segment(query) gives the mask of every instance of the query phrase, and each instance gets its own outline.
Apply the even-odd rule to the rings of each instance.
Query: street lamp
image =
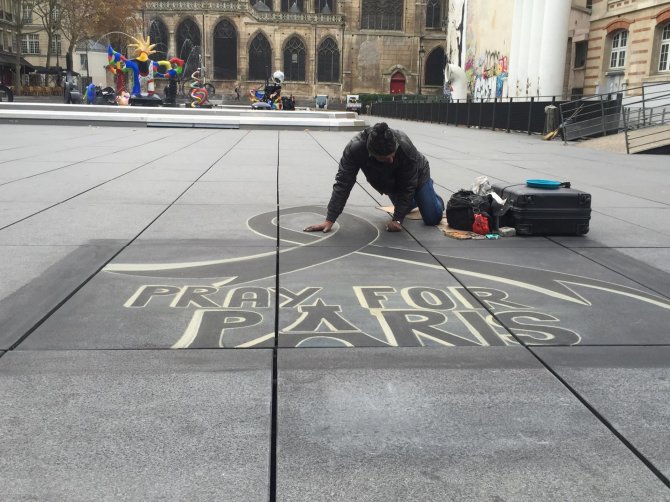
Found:
[[[418,69],[419,67],[418,76],[418,95],[421,95],[422,73],[422,64],[423,58],[425,54],[425,50],[423,44],[421,44],[419,50],[419,64]]]

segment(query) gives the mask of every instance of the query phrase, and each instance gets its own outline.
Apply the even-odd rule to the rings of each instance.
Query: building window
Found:
[[[361,22],[361,29],[380,30],[402,30],[402,24],[403,0],[363,0]]]
[[[586,8],[588,9],[592,9],[592,6],[593,0],[586,0]]]
[[[338,82],[340,78],[340,52],[336,43],[332,38],[328,37],[320,44],[318,50],[317,73],[317,80],[320,82]]]
[[[579,41],[581,42],[576,42],[575,47],[575,53],[574,68],[581,68],[585,67],[586,63],[587,54],[588,46],[588,41]]]
[[[189,63],[189,56],[195,57],[200,54],[201,38],[200,30],[195,22],[190,19],[186,19],[178,26],[176,34],[177,52],[179,58]],[[196,59],[193,63],[197,65],[199,64]],[[191,71],[195,71],[194,67]]]
[[[168,44],[168,31],[164,22],[159,19],[153,19],[149,29],[149,35],[151,44],[155,44],[154,50],[157,51],[148,57],[155,61],[167,60]]]
[[[298,37],[294,36],[289,39],[284,47],[283,56],[284,68],[283,70],[287,81],[305,81],[306,52],[304,44]]]
[[[440,4],[441,0],[428,0],[426,6],[426,28],[441,28],[441,17]]]
[[[39,35],[35,34],[28,34],[22,36],[22,52],[25,54],[30,54],[35,55],[40,54]]]
[[[214,77],[226,80],[237,80],[237,32],[233,24],[229,21],[224,19],[216,25],[214,32]]]
[[[281,0],[281,12],[300,13],[304,11],[303,0]]]
[[[325,14],[331,14],[335,12],[335,0],[315,0],[315,12]]]
[[[29,5],[23,4],[22,7],[22,22],[25,24],[32,24],[33,21],[32,16],[33,12],[32,11],[32,7]]]
[[[444,49],[440,47],[438,47],[431,51],[426,60],[425,67],[425,73],[423,76],[425,85],[432,86],[443,86],[444,82],[444,71],[446,64],[446,55]]]
[[[80,54],[80,69],[83,70],[87,70],[88,64],[88,55],[86,54]]]
[[[622,68],[625,66],[625,62],[627,45],[628,31],[623,30],[618,32],[612,37],[612,41],[610,61],[610,68]]]
[[[61,35],[57,33],[53,33],[55,34],[52,34],[51,47],[51,51],[53,54],[60,55],[61,53],[62,46],[61,45]]]
[[[249,61],[249,80],[262,80],[269,79],[271,73],[272,57],[272,52],[271,47],[266,37],[262,33],[258,33],[253,39],[249,47],[248,59]]]
[[[5,37],[4,32],[3,30],[0,30],[0,51],[4,51],[4,44],[5,46],[4,37]]]
[[[659,71],[670,71],[670,58],[669,54],[670,50],[670,22],[663,29],[661,39],[661,43],[659,63]]]
[[[255,10],[263,12],[267,12],[272,11],[272,0],[251,0],[252,5]]]

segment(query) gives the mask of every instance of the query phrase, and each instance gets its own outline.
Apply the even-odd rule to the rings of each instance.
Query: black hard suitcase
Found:
[[[500,182],[492,185],[493,190],[502,198],[507,200],[507,204],[510,208],[500,221],[500,226],[514,226],[518,235],[583,235],[589,231],[589,225],[591,209],[591,194],[575,189],[562,187],[555,189],[531,188],[524,183],[514,184]]]

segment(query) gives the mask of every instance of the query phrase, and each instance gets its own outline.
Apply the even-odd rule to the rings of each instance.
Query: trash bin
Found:
[[[549,105],[544,108],[545,114],[544,135],[559,128],[560,121],[559,120],[559,112],[558,108],[554,105]]]

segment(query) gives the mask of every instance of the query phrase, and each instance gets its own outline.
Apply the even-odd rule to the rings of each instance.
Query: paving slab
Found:
[[[0,228],[4,228],[47,208],[51,204],[42,202],[0,202]]]
[[[637,247],[641,248],[656,247],[668,247],[670,243],[670,237],[669,232],[659,231],[653,228],[654,222],[645,222],[643,226],[629,222],[612,215],[608,209],[600,210],[592,210],[589,233],[584,236],[552,236],[552,239],[563,246],[574,248],[599,247]],[[649,215],[653,214],[654,218],[661,218],[669,212],[664,208],[657,208],[648,212]],[[661,227],[666,225],[662,223]]]
[[[250,182],[237,180],[227,181],[199,181],[191,186],[175,203],[179,205],[243,205],[247,205],[255,201],[259,207],[277,203],[276,172],[274,176],[268,175],[267,179],[262,182],[256,183],[257,186],[250,187]]]
[[[0,177],[3,179],[2,184],[10,183],[18,179],[34,176],[44,173],[62,169],[74,163],[66,160],[56,161],[41,161],[21,160],[12,162],[0,163]]]
[[[576,252],[636,282],[665,297],[670,299],[670,248],[577,248]]]
[[[6,349],[11,347],[40,322],[73,292],[117,253],[126,242],[107,241],[88,246],[0,246],[0,273],[3,279],[0,285],[0,348]]]
[[[279,259],[279,288],[287,295],[279,309],[279,346],[327,346],[414,346],[503,345],[516,343],[505,329],[495,329],[488,321],[488,313],[478,301],[406,233],[390,234],[381,230],[389,216],[375,209],[353,213],[342,213],[334,230],[327,234],[301,232],[311,214],[308,207],[282,211],[280,237],[283,247]],[[413,257],[420,261],[416,267],[407,266]],[[384,258],[392,255],[395,259]]]
[[[613,344],[667,344],[670,340],[664,326],[670,319],[670,300],[636,282],[574,252],[565,248],[549,249],[539,248],[527,249],[522,253],[497,253],[491,249],[462,249],[451,249],[449,254],[435,254],[436,258],[465,286],[487,304],[496,319],[530,345]]]
[[[138,500],[142,499],[221,500],[268,500],[272,351],[250,351],[235,354],[225,351],[80,351],[76,352],[12,352],[0,358],[0,392],[3,397],[3,412],[0,418],[0,476],[3,480],[2,497],[8,500]]]
[[[667,406],[670,401],[670,346],[658,347],[628,347],[609,347],[533,348],[532,350],[592,406],[642,454],[645,458],[668,478],[670,478],[670,411]]]
[[[3,230],[0,234],[0,245],[30,245],[36,242],[40,245],[83,245],[94,244],[94,241],[108,239],[129,241],[135,237],[165,210],[163,205],[132,204],[117,204],[111,209],[109,204],[93,204],[79,203],[73,200],[58,205]]]
[[[523,348],[494,348],[480,349],[460,347],[452,349],[333,349],[279,350],[278,360],[277,500],[377,500],[510,500],[521,501],[552,500],[670,500],[670,490],[601,423],[586,410],[566,389]]]
[[[276,207],[269,206],[259,219],[258,212],[263,207],[247,205],[213,206],[171,206],[151,227],[121,253],[19,346],[20,350],[47,349],[214,348],[243,346],[259,338],[261,346],[273,346],[275,331],[275,295],[277,260],[276,235]]]
[[[670,195],[666,161],[658,156],[629,157],[584,149],[523,135],[388,120],[405,131],[428,157],[440,195],[467,186],[480,174],[496,180],[570,177],[574,186],[585,186],[594,194],[592,228],[588,236],[456,241],[419,221],[405,220],[403,233],[384,232],[389,215],[375,207],[389,202],[370,188],[362,175],[332,233],[303,233],[303,227],[323,220],[342,149],[355,133],[330,131],[198,130],[0,126],[3,143],[0,182],[13,181],[25,165],[64,167],[21,181],[3,186],[8,200],[0,204],[0,252],[0,351],[11,349],[1,357],[33,357],[15,386],[32,385],[33,399],[49,395],[50,385],[41,386],[42,358],[52,357],[46,367],[96,382],[117,373],[156,394],[156,411],[170,405],[152,376],[138,378],[135,368],[174,367],[167,353],[212,354],[212,361],[229,348],[262,349],[235,353],[259,353],[278,344],[279,360],[290,355],[290,363],[280,368],[277,499],[292,500],[450,500],[668,500],[669,491],[591,412],[520,344],[667,349],[670,237],[664,223]],[[631,383],[642,382],[646,371],[662,401],[651,397],[651,434],[643,427],[645,414],[635,422],[618,421],[616,427],[666,470],[667,456],[649,440],[667,417],[663,372],[642,365],[631,373]],[[193,491],[188,483],[168,495],[160,491],[161,474],[144,476],[132,498],[253,499],[256,491],[267,500],[270,433],[267,429],[262,472],[253,467],[251,496]],[[583,381],[584,396],[626,377],[616,365],[602,382]],[[38,472],[28,467],[12,478],[12,488],[37,484]],[[191,402],[201,396],[210,412],[208,392],[186,378]],[[64,198],[72,188],[92,188],[95,179],[108,182],[67,202]],[[85,436],[88,451],[100,452],[109,438]],[[97,371],[107,353],[119,359],[118,370]],[[198,363],[182,359],[183,367],[213,379],[218,372],[198,369]],[[241,407],[233,418],[258,420],[261,414]],[[94,461],[115,462],[114,449],[106,448]],[[72,386],[56,378],[51,385],[64,395]],[[632,383],[621,402],[637,406]],[[183,439],[167,437],[162,444],[182,450]],[[597,379],[599,373],[586,363],[576,370]],[[48,423],[47,411],[30,414],[30,418]],[[609,414],[623,416],[613,396]],[[79,479],[74,471],[55,480]],[[68,157],[82,160],[64,168]],[[144,394],[136,402],[154,402]],[[145,488],[153,477],[158,488]],[[270,375],[264,391],[271,394]]]

